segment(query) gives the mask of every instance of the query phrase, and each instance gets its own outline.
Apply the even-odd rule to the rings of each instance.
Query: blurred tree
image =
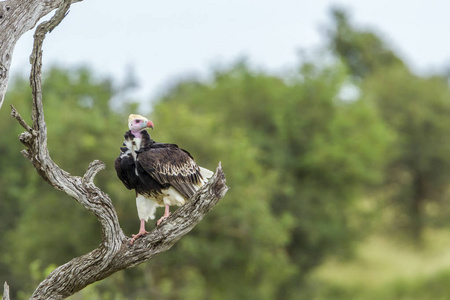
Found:
[[[339,95],[348,78],[344,65],[321,66],[313,62],[303,64],[292,78],[276,77],[252,70],[242,61],[229,68],[216,71],[212,80],[201,82],[189,80],[176,84],[156,104],[153,112],[155,129],[151,134],[156,141],[174,142],[189,150],[201,165],[212,168],[218,160],[222,160],[231,190],[215,210],[169,252],[138,268],[118,274],[73,297],[99,297],[103,299],[146,299],[150,296],[159,299],[297,299],[303,276],[328,256],[349,254],[358,237],[365,233],[364,218],[357,202],[363,195],[366,188],[381,181],[390,134],[374,109],[364,101],[342,101]],[[62,195],[43,184],[34,171],[24,164],[24,174],[17,173],[24,160],[17,154],[20,148],[11,124],[0,128],[1,135],[11,142],[2,148],[2,160],[9,161],[10,167],[0,169],[1,180],[10,176],[11,189],[6,193],[4,215],[12,214],[0,238],[7,246],[0,255],[0,260],[6,267],[1,273],[16,278],[13,290],[28,290],[18,282],[37,280],[54,264],[59,264],[94,247],[100,233],[94,217],[88,214],[74,202],[59,199]],[[127,116],[134,108],[123,106],[124,115],[110,108],[115,89],[109,80],[96,78],[88,69],[68,70],[53,68],[45,74],[44,89],[50,151],[55,161],[70,172],[80,175],[91,160],[100,159],[106,162],[108,168],[96,177],[97,184],[111,195],[125,231],[131,233],[136,229],[136,214],[133,193],[123,188],[116,177],[112,165],[121,144]],[[7,95],[19,108],[29,100],[25,81],[18,79]],[[43,243],[54,246],[44,251],[39,245]]]
[[[362,80],[361,90],[364,97],[372,101],[389,127],[396,133],[396,139],[386,174],[386,189],[390,199],[398,207],[395,220],[397,227],[406,229],[419,241],[424,226],[425,202],[434,200],[442,202],[447,187],[450,182],[450,159],[447,154],[449,150],[450,138],[447,132],[450,125],[448,117],[450,113],[450,92],[447,80],[442,77],[423,78],[412,74],[405,65],[379,36],[372,32],[359,29],[349,23],[346,13],[336,8],[332,13],[334,22],[333,27],[329,32],[329,42],[331,47],[348,67],[353,76]]]
[[[274,237],[290,229],[288,239],[283,242],[290,261],[295,267],[295,273],[284,271],[285,276],[278,276],[277,297],[295,299],[298,294],[302,276],[328,256],[351,251],[353,243],[362,232],[360,225],[363,217],[359,218],[356,201],[367,186],[381,181],[386,148],[390,140],[390,134],[374,110],[361,101],[351,102],[341,101],[338,95],[347,77],[343,66],[315,67],[309,63],[303,65],[298,75],[286,80],[250,70],[243,61],[230,68],[217,72],[211,83],[202,83],[194,80],[180,83],[171,89],[155,109],[155,116],[168,123],[164,125],[166,131],[172,132],[170,124],[177,124],[173,131],[177,140],[190,139],[197,135],[202,136],[198,144],[207,141],[209,150],[213,141],[220,135],[223,158],[230,155],[230,149],[248,140],[247,144],[239,147],[240,154],[235,156],[236,162],[232,164],[230,182],[232,189],[227,196],[227,203],[245,204],[249,209],[258,202],[266,203],[268,214],[265,218],[259,215],[255,223],[249,223],[249,215],[242,213],[247,223],[254,231],[241,242],[246,242],[250,238],[257,244],[255,230],[272,227],[271,233],[281,229]],[[228,271],[237,271],[232,276],[236,281],[233,291],[221,288],[222,294],[248,289],[247,272],[241,272],[240,263]],[[207,225],[213,228],[231,228],[245,220],[240,216],[224,226],[224,221],[209,219],[209,223],[219,221],[218,225]],[[244,172],[233,172],[234,168],[242,168],[253,159],[253,177],[237,175]],[[254,188],[262,196],[243,199],[240,188]],[[257,273],[261,283],[273,281],[263,270],[264,265],[260,264]],[[179,126],[179,110],[187,112],[189,120],[185,126]],[[197,128],[202,128],[202,132],[191,133],[189,127],[192,122],[198,123]],[[216,277],[204,277],[207,286],[215,286]],[[192,254],[202,259],[207,255],[192,247]],[[274,247],[280,243],[274,243],[267,234],[265,247]],[[253,294],[246,295],[246,299],[265,298],[253,290]],[[265,180],[258,184],[249,182],[250,178]],[[218,125],[212,126],[204,122],[209,119]],[[231,134],[236,130],[242,134],[236,136]],[[280,261],[273,266],[284,267]],[[224,266],[219,265],[216,272],[220,272]],[[233,220],[232,210],[227,217]],[[231,294],[227,297],[244,295]],[[231,137],[224,140],[225,134]],[[288,220],[287,227],[282,223]],[[226,260],[228,266],[231,258]]]
[[[161,109],[155,121],[156,128],[152,135],[159,141],[176,142],[187,149],[196,157],[201,158],[200,163],[212,168],[220,159],[235,179],[236,196],[226,202],[209,217],[214,226],[209,226],[206,219],[196,230],[197,234],[179,243],[169,255],[163,256],[153,264],[119,274],[74,297],[101,295],[102,299],[116,299],[126,294],[128,299],[146,299],[150,293],[162,299],[176,297],[186,299],[193,299],[202,295],[206,298],[222,298],[223,289],[229,290],[229,295],[244,298],[258,297],[269,299],[273,296],[279,283],[293,272],[283,247],[288,241],[290,219],[277,221],[271,211],[264,189],[257,188],[271,186],[270,178],[277,175],[272,171],[265,176],[256,161],[258,150],[251,145],[246,132],[235,127],[231,128],[220,122],[216,115],[197,115],[180,105],[175,111]],[[9,141],[2,150],[2,159],[12,167],[0,169],[0,180],[10,178],[8,182],[14,179],[2,204],[6,208],[0,212],[11,219],[4,224],[0,237],[6,247],[0,255],[0,260],[5,267],[0,270],[1,276],[12,280],[12,289],[18,298],[24,298],[36,282],[42,278],[52,265],[62,263],[93,248],[100,235],[95,219],[73,201],[64,201],[64,196],[41,182],[40,178],[24,161],[20,154],[21,145],[17,140],[17,133],[10,130],[18,125],[3,110],[5,117],[0,120],[11,122],[0,129],[2,137]],[[46,72],[43,88],[49,136],[49,149],[55,161],[73,174],[81,174],[92,159],[105,160],[108,169],[96,176],[97,184],[111,195],[124,228],[129,233],[134,232],[137,219],[133,193],[123,188],[116,176],[112,165],[122,143],[128,113],[132,112],[131,108],[123,107],[126,116],[110,109],[109,102],[113,98],[114,90],[109,80],[96,79],[92,72],[84,68],[71,71],[57,68],[53,68]],[[7,99],[23,110],[30,100],[26,81],[18,78],[11,87]],[[25,172],[19,173],[19,165],[24,165]],[[41,247],[42,244],[51,245],[50,249]]]
[[[331,10],[333,24],[327,33],[331,48],[336,55],[346,62],[352,76],[358,79],[361,79],[382,68],[391,66],[406,67],[402,60],[395,54],[387,43],[377,34],[369,30],[356,29],[350,24],[348,15],[342,8],[335,8]]]
[[[0,134],[1,138],[0,149],[0,218],[0,256],[10,251],[6,238],[6,232],[17,225],[21,209],[19,202],[13,200],[26,195],[29,197],[36,191],[32,184],[25,180],[30,172],[29,163],[24,159],[20,152],[21,148],[19,143],[17,143],[17,137],[20,133],[20,128],[14,128],[14,119],[10,117],[7,109],[0,110]],[[0,259],[0,280],[6,279],[6,275],[11,272],[8,265],[2,257]],[[29,91],[25,84],[25,88],[16,91],[16,96],[19,97],[26,95]],[[8,278],[8,282],[13,286],[18,285],[14,278]],[[17,108],[22,108],[21,103],[17,103]]]
[[[420,241],[421,233],[425,225],[425,206],[427,202],[446,203],[442,201],[447,197],[447,188],[450,183],[450,137],[448,133],[450,126],[450,90],[445,79],[440,77],[420,78],[402,69],[394,68],[389,68],[374,74],[365,80],[363,90],[379,107],[385,120],[397,133],[394,151],[395,155],[389,166],[386,186],[390,192],[392,199],[399,208],[400,214],[395,218],[396,224],[409,230],[416,239]]]
[[[2,218],[0,236],[2,250],[0,256],[0,277],[11,282],[11,292],[29,291],[42,279],[32,275],[40,272],[32,272],[31,267],[45,269],[51,265],[64,263],[74,257],[85,253],[93,249],[102,237],[96,219],[74,201],[60,199],[68,197],[44,183],[19,152],[23,147],[16,137],[21,131],[14,119],[9,116],[8,109],[0,111],[0,135],[2,139],[0,150],[1,209],[0,213]],[[82,175],[91,160],[100,159],[106,162],[109,172],[101,172],[96,178],[98,185],[106,189],[115,191],[115,195],[126,195],[118,186],[113,171],[113,162],[122,141],[121,131],[126,117],[110,110],[108,102],[114,93],[109,79],[97,79],[90,70],[83,68],[71,71],[52,67],[45,75],[43,86],[45,96],[46,120],[48,124],[49,149],[56,162],[74,174]],[[21,111],[27,111],[31,102],[29,85],[27,81],[21,78],[14,78],[6,98],[6,102],[14,103],[15,107]],[[117,211],[122,212],[123,208]]]

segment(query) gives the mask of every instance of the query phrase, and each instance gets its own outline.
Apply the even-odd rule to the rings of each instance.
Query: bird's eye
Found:
[[[135,120],[136,123],[140,123],[140,120]]]

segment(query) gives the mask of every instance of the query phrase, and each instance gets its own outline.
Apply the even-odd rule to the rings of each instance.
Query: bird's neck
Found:
[[[134,136],[136,138],[141,138],[141,131],[131,131],[131,132]]]
[[[145,130],[137,131],[131,131],[130,129],[125,135],[125,140],[130,139],[130,143],[131,141],[131,139],[139,139],[140,147],[142,148],[146,148],[151,146],[154,142],[150,137],[149,133]],[[128,132],[128,137],[127,139],[127,134]]]

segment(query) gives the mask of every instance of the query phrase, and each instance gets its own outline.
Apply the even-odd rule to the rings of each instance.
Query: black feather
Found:
[[[136,151],[137,156],[136,160],[131,154],[131,150],[126,147],[121,147],[122,154],[116,159],[115,164],[117,175],[128,189],[135,189],[137,193],[152,196],[156,195],[160,193],[171,186],[175,188],[181,194],[188,199],[195,193],[195,186],[201,183],[202,176],[199,169],[190,153],[174,144],[160,143],[153,141],[147,131],[141,131],[141,144],[140,149]],[[127,141],[132,142],[135,136],[128,130],[124,136]],[[129,156],[126,151],[130,152]]]

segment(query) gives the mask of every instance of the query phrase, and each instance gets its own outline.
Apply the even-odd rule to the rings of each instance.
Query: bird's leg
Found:
[[[145,220],[141,219],[140,229],[138,233],[134,235],[133,233],[132,238],[131,240],[130,243],[132,245],[135,240],[141,236],[142,236],[148,233],[145,229]]]
[[[170,211],[169,206],[168,204],[165,204],[165,212],[163,216],[157,221],[157,225],[161,225],[159,224],[164,220],[170,215]]]

